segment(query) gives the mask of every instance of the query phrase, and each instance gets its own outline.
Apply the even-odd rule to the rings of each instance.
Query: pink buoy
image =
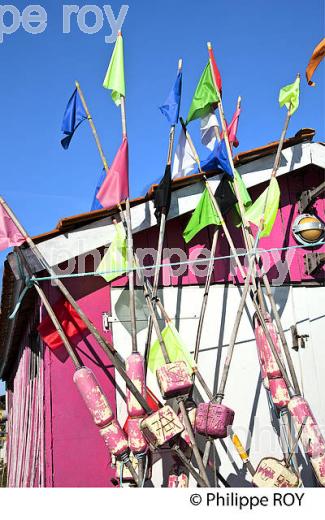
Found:
[[[142,420],[140,426],[143,433],[149,444],[154,448],[163,446],[182,433],[184,428],[177,415],[169,405],[167,405]]]
[[[279,408],[282,408],[287,406],[290,400],[290,397],[288,391],[287,386],[283,378],[281,377],[279,378],[269,379],[269,391],[270,391],[273,403]]]
[[[147,451],[148,445],[140,427],[140,424],[143,418],[129,418],[128,421],[127,426],[129,445],[130,450],[135,454],[143,453]]]
[[[138,390],[145,399],[146,397],[145,372],[144,365],[144,361],[143,356],[139,353],[132,353],[126,360],[126,372],[129,377]],[[143,417],[146,413],[142,406],[141,406],[127,387],[126,393],[128,414],[132,417]]]
[[[73,379],[95,423],[99,428],[100,433],[111,454],[117,457],[128,453],[129,449],[126,437],[122,429],[116,420],[107,400],[94,375],[90,369],[83,367],[75,372]]]
[[[189,484],[189,480],[188,477],[185,472],[178,467],[178,465],[174,465],[168,477],[168,488],[187,488]]]
[[[322,487],[325,487],[325,454],[322,454],[321,456],[315,457],[310,458],[310,461],[313,467],[314,472],[317,478],[317,479]]]
[[[281,377],[281,372],[278,366],[270,347],[262,327],[255,317],[255,335],[258,352],[262,367],[263,367],[261,371],[263,379],[266,377],[270,379],[271,378]],[[278,354],[281,356],[281,350],[278,341],[278,337],[270,316],[269,314],[265,313],[264,317],[266,322],[266,324],[274,345]]]
[[[293,397],[288,404],[288,408],[294,422],[296,430],[299,431],[301,426],[305,421],[305,424],[302,430],[301,439],[302,444],[307,455],[312,458],[324,456],[325,452],[325,442],[320,429],[307,401],[301,397]]]
[[[210,402],[211,403],[200,403],[198,406],[196,415],[195,428],[198,433],[214,438],[225,438],[229,434],[228,429],[233,424],[235,412],[224,405]]]
[[[261,371],[261,375],[265,388],[269,390],[274,404],[276,407],[281,409],[287,405],[290,399],[288,389],[271,349],[264,332],[256,317],[255,318],[255,335],[257,348]],[[267,327],[277,352],[281,359],[281,351],[278,340],[278,336],[269,314],[265,313],[264,315]]]
[[[193,385],[192,381],[191,376],[188,370],[187,365],[184,361],[177,361],[175,362],[166,364],[157,370],[157,379],[160,389],[162,396],[166,399],[182,395],[189,393]]]
[[[125,435],[118,422],[114,419],[109,425],[101,429],[100,430],[100,434],[103,438],[105,443],[111,454],[117,457],[121,456],[129,451],[128,443]]]
[[[90,369],[83,367],[74,373],[73,379],[96,425],[100,428],[104,427],[112,422],[114,415],[105,396],[98,383],[93,373]]]

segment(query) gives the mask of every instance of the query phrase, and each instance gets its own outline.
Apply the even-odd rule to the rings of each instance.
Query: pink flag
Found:
[[[241,108],[237,108],[235,113],[230,124],[227,127],[228,136],[229,142],[231,145],[232,143],[234,147],[238,147],[239,146],[239,142],[237,139],[237,134],[239,118],[241,112]],[[223,133],[221,137],[222,139],[223,137]]]
[[[0,207],[0,251],[4,250],[7,248],[21,245],[26,239],[20,232],[5,209],[1,204]]]
[[[104,208],[110,208],[123,201],[129,197],[128,180],[128,139],[125,137],[119,149],[111,166],[110,170],[97,194],[97,198],[103,207]]]

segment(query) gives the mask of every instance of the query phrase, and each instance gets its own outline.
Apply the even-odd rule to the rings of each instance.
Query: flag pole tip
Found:
[[[181,57],[178,62],[178,69],[181,70],[182,68],[183,63],[183,59]]]
[[[118,31],[118,36],[122,36],[122,31],[120,31],[122,30]]]
[[[78,81],[76,79],[75,84],[77,88],[80,86]]]
[[[209,50],[212,49],[212,45],[210,41],[208,43],[207,41],[207,46]]]

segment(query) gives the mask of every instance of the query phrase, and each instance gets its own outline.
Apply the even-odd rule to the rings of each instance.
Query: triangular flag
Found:
[[[120,33],[117,38],[110,62],[103,84],[103,87],[109,90],[112,90],[112,98],[115,104],[118,106],[121,104],[121,96],[125,97],[125,91],[126,93],[125,85],[124,62],[123,37]]]
[[[110,170],[97,194],[97,198],[104,209],[105,208],[110,208],[129,198],[128,175],[128,139],[125,137],[117,153],[111,166]]]
[[[217,85],[220,95],[222,95],[222,80],[221,75],[218,68],[214,55],[213,50],[210,46],[208,50],[212,68],[213,70],[214,77],[216,81]]]
[[[316,69],[324,57],[325,55],[325,37],[316,47],[314,50],[310,60],[306,69],[306,77],[307,81],[310,86],[315,86],[315,84],[312,80],[312,77]]]
[[[183,233],[183,237],[186,243],[190,242],[196,234],[200,231],[205,227],[211,224],[217,225],[221,225],[221,223],[210,196],[209,192],[206,187],[197,206]]]
[[[241,200],[245,209],[249,208],[252,204],[252,201],[248,191],[244,182],[239,172],[235,169],[234,179],[236,180],[237,187],[239,194]],[[241,227],[242,221],[240,215],[241,214],[239,204],[235,204],[234,211],[232,217],[233,222],[236,227]],[[235,193],[234,187],[232,182],[232,188]]]
[[[108,283],[118,278],[128,271],[128,266],[127,243],[125,230],[123,224],[121,222],[115,226],[115,235],[109,248],[95,272],[103,277]],[[106,274],[100,274],[102,273],[108,273]]]
[[[172,322],[169,322],[161,333],[163,339],[166,347],[167,352],[171,362],[180,361],[185,361],[191,373],[196,366],[195,362],[181,338],[177,330]],[[154,375],[157,369],[166,364],[161,349],[158,339],[153,344],[150,349],[148,363],[148,367]]]
[[[69,340],[82,341],[82,333],[88,328],[69,302],[65,300],[64,302],[60,301],[53,308],[55,314],[62,327],[65,334]],[[50,317],[46,316],[39,325],[37,329],[42,339],[52,351],[64,346],[60,336],[53,323]]]
[[[154,200],[155,214],[157,221],[158,225],[160,225],[162,211],[164,208],[167,217],[170,208],[171,196],[171,165],[166,165],[165,173],[160,183],[155,190],[154,195]]]
[[[201,162],[201,166],[202,170],[207,171],[218,169],[222,170],[226,173],[232,178],[233,177],[233,173],[229,159],[226,146],[224,138],[220,143],[216,142],[214,150],[211,153],[206,159]]]
[[[228,126],[227,129],[228,135],[228,139],[230,144],[233,144],[234,147],[238,147],[239,143],[237,137],[238,126],[241,109],[237,108],[234,114],[231,122]]]
[[[272,177],[269,185],[252,205],[245,213],[247,220],[253,223],[257,226],[260,226],[261,218],[264,217],[264,224],[263,229],[260,234],[261,239],[263,237],[269,236],[272,230],[279,207],[280,197],[280,191],[277,179]]]
[[[298,76],[294,83],[288,85],[284,87],[280,90],[279,97],[279,103],[281,108],[284,104],[289,111],[290,108],[290,116],[296,111],[299,106],[300,81],[300,79]]]
[[[5,209],[1,204],[0,207],[0,251],[4,250],[10,247],[20,246],[27,239],[21,233]]]
[[[174,158],[172,173],[172,178],[174,179],[179,177],[183,177],[188,175],[195,169],[196,163],[192,151],[185,134],[184,129],[182,129],[181,132],[176,150]]]
[[[106,177],[106,173],[105,168],[103,168],[98,179],[92,203],[91,210],[92,211],[103,209],[101,204],[100,203],[97,198],[97,195]]]
[[[220,209],[222,215],[226,215],[237,203],[237,199],[234,193],[233,187],[231,182],[225,174],[221,180],[218,186],[214,195]]]
[[[181,98],[182,84],[182,74],[183,73],[179,72],[175,83],[164,104],[159,107],[161,111],[166,117],[171,125],[177,125],[178,121],[180,109]]]
[[[215,127],[219,128],[219,124],[216,116],[213,112],[201,119],[201,140],[202,144],[212,151],[215,146],[217,138],[216,136]]]
[[[61,130],[66,136],[61,141],[62,146],[64,149],[68,149],[72,138],[74,133],[81,123],[86,119],[87,119],[87,115],[83,105],[77,87],[69,100],[66,108],[63,119]]]
[[[202,118],[207,115],[213,110],[220,100],[219,96],[216,90],[213,79],[211,69],[210,62],[208,62],[201,77],[195,92],[187,118],[187,123],[198,118]]]

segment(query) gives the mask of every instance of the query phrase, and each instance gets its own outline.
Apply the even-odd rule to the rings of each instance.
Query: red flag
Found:
[[[15,224],[3,206],[1,204],[0,209],[0,251],[4,250],[7,248],[21,245],[27,239],[20,232]]]
[[[315,86],[315,84],[311,79],[316,69],[324,57],[325,55],[325,37],[316,47],[314,50],[310,60],[306,69],[306,78],[310,86]]]
[[[79,339],[79,342],[82,338],[82,334],[87,328],[87,327],[69,302],[66,299],[63,304],[60,300],[53,308],[55,314],[62,327],[62,328],[69,340]],[[63,343],[58,332],[55,328],[50,317],[46,316],[42,321],[38,327],[38,331],[43,340],[51,350],[55,350],[63,346]]]
[[[129,198],[128,179],[128,139],[125,137],[117,153],[109,171],[100,189],[97,194],[97,198],[101,204],[103,208],[110,208]]]
[[[218,89],[220,93],[221,96],[222,94],[222,81],[220,73],[214,56],[213,49],[211,48],[208,49],[210,60],[210,61],[212,68],[214,77],[217,84]]]

